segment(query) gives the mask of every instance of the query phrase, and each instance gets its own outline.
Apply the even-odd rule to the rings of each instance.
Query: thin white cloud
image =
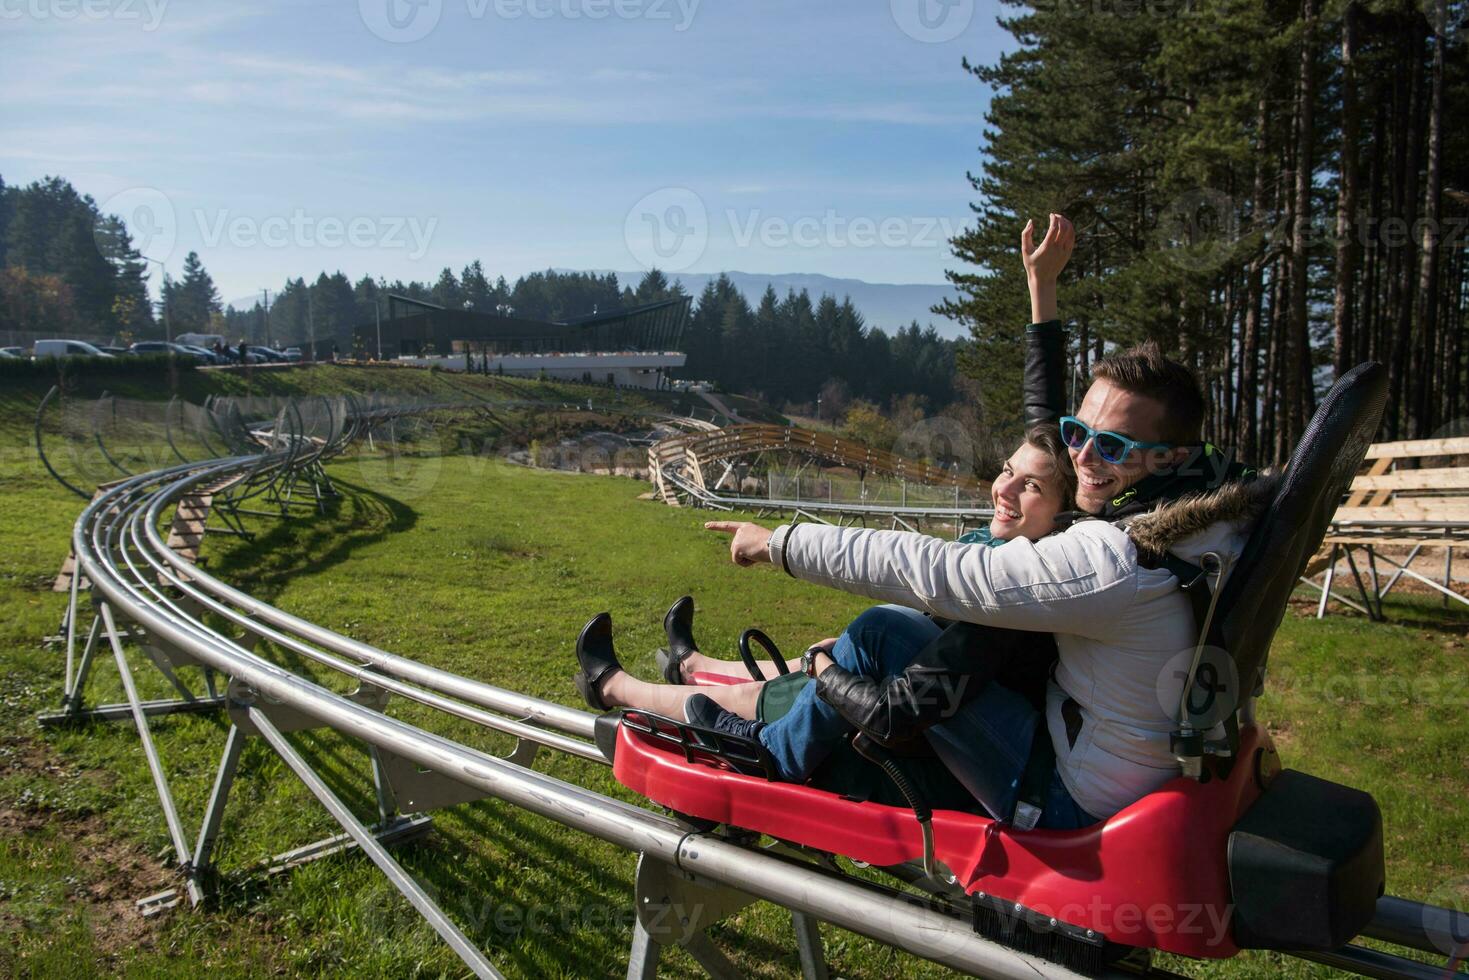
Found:
[[[535,69],[513,69],[462,71],[447,71],[440,69],[415,69],[406,74],[405,79],[410,85],[432,89],[446,89],[455,90],[494,87],[521,86],[528,87],[549,85],[555,77],[546,71]]]
[[[671,77],[667,74],[643,69],[626,69],[604,68],[593,71],[590,77],[592,81],[603,82],[624,82],[653,83],[665,81]]]
[[[358,68],[319,61],[311,62],[251,54],[247,55],[225,55],[220,62],[258,76],[302,78],[311,80],[343,82],[351,84],[370,84],[374,81],[373,74]]]

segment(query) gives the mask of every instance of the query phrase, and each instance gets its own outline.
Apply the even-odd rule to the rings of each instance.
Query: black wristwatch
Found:
[[[816,675],[816,658],[826,650],[818,646],[812,646],[802,654],[800,662],[802,672],[811,678],[815,679]]]

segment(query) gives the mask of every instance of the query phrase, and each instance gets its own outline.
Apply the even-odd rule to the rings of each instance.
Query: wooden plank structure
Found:
[[[198,487],[179,499],[170,526],[166,543],[168,547],[193,562],[197,562],[208,520],[213,509],[214,497],[241,481],[241,475],[233,473],[214,482]],[[72,585],[72,577],[75,573],[76,559],[73,551],[69,551],[61,569],[53,584],[53,592],[70,592]],[[123,481],[114,481],[99,486],[93,497],[94,501]],[[90,583],[84,575],[77,588],[84,591],[90,588]]]
[[[1354,479],[1345,500],[1335,513],[1332,529],[1301,581],[1320,592],[1317,617],[1324,617],[1330,600],[1335,599],[1377,620],[1382,619],[1382,598],[1406,575],[1440,592],[1446,606],[1450,597],[1469,605],[1469,599],[1452,589],[1453,549],[1469,545],[1469,467],[1454,464],[1469,454],[1469,436],[1373,444],[1366,453],[1366,470]],[[1410,567],[1426,548],[1444,551],[1444,569],[1441,583]],[[1331,590],[1339,561],[1345,558],[1361,599],[1361,605]],[[1385,581],[1378,576],[1378,560],[1394,569]],[[1408,549],[1406,557],[1382,553],[1381,548]],[[1358,553],[1366,557],[1365,577],[1357,562]],[[1312,579],[1317,573],[1325,573],[1320,584]]]
[[[72,588],[72,579],[76,569],[76,558],[74,550],[69,548],[67,556],[53,584],[53,592],[70,592]],[[96,489],[91,499],[93,503],[123,481],[119,480],[100,484]],[[83,575],[78,587],[82,590],[90,589],[90,581]],[[116,513],[115,508],[109,512],[109,516]]]
[[[662,440],[650,446],[648,450],[649,477],[659,498],[670,506],[679,507],[681,503],[673,483],[667,478],[666,468],[680,460],[683,454],[682,436]]]

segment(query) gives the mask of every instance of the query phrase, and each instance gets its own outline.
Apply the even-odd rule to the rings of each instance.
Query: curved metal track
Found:
[[[100,489],[79,516],[71,535],[79,573],[73,577],[72,635],[83,606],[74,584],[85,575],[96,612],[77,671],[68,664],[63,710],[48,722],[95,718],[131,719],[138,732],[184,882],[183,892],[152,897],[152,907],[204,899],[214,845],[244,739],[265,741],[344,828],[344,837],[321,842],[311,854],[350,842],[365,852],[478,977],[501,975],[390,854],[385,844],[426,828],[424,812],[485,797],[497,798],[639,854],[630,975],[653,976],[660,948],[679,943],[716,976],[731,969],[703,929],[757,898],[790,909],[805,976],[825,977],[817,922],[822,920],[975,976],[1002,978],[1074,977],[1068,969],[975,936],[963,907],[845,876],[830,857],[781,845],[760,847],[740,833],[703,833],[660,812],[616,800],[531,768],[540,747],[602,764],[595,715],[460,676],[366,644],[271,606],[216,578],[169,547],[159,529],[169,512],[192,494],[230,483],[270,487],[338,452],[378,422],[406,414],[401,408],[345,405],[276,411],[270,426],[249,422],[238,408],[210,413],[228,443],[250,450],[215,459],[180,462]],[[150,717],[182,711],[225,711],[231,719],[213,792],[193,835],[174,802],[165,765],[151,737]],[[371,756],[379,819],[370,827],[337,798],[285,736],[288,732],[325,727],[365,743]],[[396,697],[516,738],[516,750],[502,759],[393,717],[387,710]],[[1425,907],[1400,902],[1380,924],[1386,938],[1430,951],[1455,924],[1413,926]],[[127,703],[83,710],[82,691],[105,644],[127,691]],[[1436,975],[1410,961],[1349,947],[1329,961],[1374,976],[1415,977]],[[125,645],[139,647],[183,695],[171,703],[141,701]],[[356,686],[345,694],[254,652],[260,639],[305,660],[325,677]],[[185,667],[200,671],[209,694],[197,695],[180,678]],[[667,914],[677,906],[697,910],[690,920]],[[308,417],[324,423],[326,435],[311,436]],[[214,690],[215,676],[229,679],[223,695]],[[282,857],[304,860],[302,849]],[[1137,975],[1119,968],[1106,976]]]
[[[887,521],[891,527],[918,530],[924,523],[949,525],[962,534],[966,525],[986,521],[994,515],[991,507],[960,506],[961,494],[973,499],[987,493],[987,484],[926,463],[920,463],[831,434],[793,427],[751,423],[719,428],[701,426],[701,430],[668,437],[653,444],[648,451],[648,474],[658,498],[673,506],[688,505],[720,510],[746,509],[839,524]],[[898,501],[865,500],[850,502],[794,497],[751,497],[718,489],[735,468],[735,460],[770,453],[793,454],[857,470],[864,480],[869,473],[895,477],[903,482],[904,498]],[[910,504],[906,501],[908,481],[924,487],[953,489],[954,505]],[[711,481],[708,474],[723,462],[725,472]]]

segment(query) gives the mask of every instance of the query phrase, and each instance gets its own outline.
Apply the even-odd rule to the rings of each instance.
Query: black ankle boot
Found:
[[[681,664],[690,654],[697,651],[697,645],[692,633],[694,603],[691,597],[686,595],[675,601],[664,617],[664,628],[668,643],[666,655],[660,655],[659,662],[665,681],[671,684],[683,684]]]
[[[600,681],[611,672],[622,669],[615,652],[612,637],[612,621],[610,613],[603,612],[596,615],[585,625],[577,639],[576,655],[580,669],[574,676],[574,681],[579,691],[590,707],[601,712],[611,710],[600,695],[598,687]]]

